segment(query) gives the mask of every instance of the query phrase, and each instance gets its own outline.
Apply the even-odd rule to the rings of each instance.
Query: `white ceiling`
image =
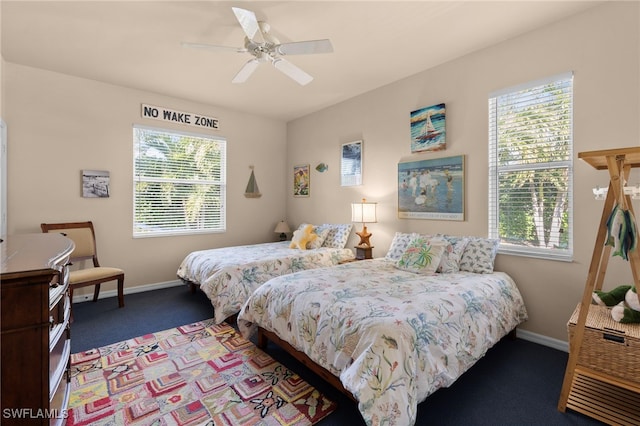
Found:
[[[15,1],[1,0],[2,55],[5,61],[237,110],[288,121],[401,79],[437,65],[564,18],[598,4],[593,1],[406,1],[231,1]],[[248,53],[216,52],[181,47],[181,41],[242,47],[244,35],[232,11],[232,5],[253,10],[259,19],[270,23],[273,33],[283,42],[330,38],[334,53],[286,57],[315,78],[310,84],[302,87],[268,64],[262,64],[245,84],[232,84],[231,79],[250,57]]]

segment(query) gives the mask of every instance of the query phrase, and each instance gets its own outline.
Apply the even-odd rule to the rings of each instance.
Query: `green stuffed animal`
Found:
[[[621,323],[640,323],[640,303],[635,286],[625,285],[621,285],[608,292],[598,291],[593,292],[592,299],[595,304],[602,306],[612,307],[611,311],[611,315],[614,320]]]

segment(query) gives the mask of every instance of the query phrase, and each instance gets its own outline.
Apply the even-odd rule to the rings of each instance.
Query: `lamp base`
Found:
[[[356,260],[372,259],[372,250],[374,247],[366,245],[357,245],[356,247],[355,245],[356,251]]]
[[[358,244],[360,246],[371,246],[369,238],[373,235],[367,231],[367,229],[366,225],[363,225],[363,227],[362,231],[356,233],[360,238],[360,240]]]
[[[279,241],[286,241],[287,239],[287,237],[285,233],[280,233],[279,237]]]

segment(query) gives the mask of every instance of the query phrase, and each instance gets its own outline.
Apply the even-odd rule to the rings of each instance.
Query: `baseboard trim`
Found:
[[[517,337],[526,340],[568,353],[568,342],[535,333],[525,330],[517,329]]]
[[[170,281],[150,284],[127,288],[125,285],[124,292],[125,295],[130,294],[144,292],[178,286],[184,286],[185,284],[179,280]],[[73,303],[79,303],[93,300],[93,293],[86,293],[88,294],[74,295]],[[117,288],[112,290],[100,290],[99,299],[113,297],[117,297]]]

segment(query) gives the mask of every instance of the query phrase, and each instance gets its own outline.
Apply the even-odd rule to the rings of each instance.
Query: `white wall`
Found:
[[[292,227],[304,221],[313,223],[350,221],[350,203],[363,197],[378,202],[378,223],[369,225],[375,256],[384,256],[396,231],[409,231],[486,236],[488,231],[487,176],[488,141],[487,108],[488,94],[494,90],[568,71],[574,71],[575,213],[574,233],[575,260],[571,263],[498,255],[495,268],[510,273],[516,280],[524,296],[531,317],[523,329],[566,341],[566,322],[582,295],[602,207],[591,195],[591,187],[608,184],[608,173],[597,171],[577,160],[577,152],[638,145],[640,141],[640,81],[639,4],[635,2],[616,2],[591,9],[582,14],[440,66],[289,123],[287,132],[288,146],[287,162],[290,171],[294,164],[311,163],[311,196],[307,198],[292,198],[292,179],[288,180],[287,212]],[[397,163],[410,159],[424,159],[464,154],[466,163],[465,220],[461,222],[397,219]],[[410,154],[409,114],[413,110],[442,102],[446,104],[447,149],[443,152]],[[340,144],[359,139],[364,141],[364,184],[357,187],[341,187],[339,182]],[[629,265],[617,258],[610,261],[607,283],[612,286],[630,281]],[[328,163],[329,170],[320,174],[313,168],[320,162]],[[350,244],[358,243],[355,234]],[[634,182],[640,181],[635,171]]]
[[[13,64],[6,62],[3,76],[6,82],[3,95],[9,142],[8,193],[8,233],[41,232],[39,226],[43,222],[92,220],[96,228],[99,256],[102,264],[121,267],[126,271],[125,288],[175,280],[178,266],[187,253],[198,249],[246,243],[273,241],[278,237],[273,231],[277,222],[285,217],[286,193],[286,166],[283,154],[286,148],[286,126],[284,122],[259,117],[210,105],[200,104]],[[132,239],[133,185],[133,124],[137,124],[223,136],[227,141],[227,233],[207,235]],[[220,131],[208,131],[141,118],[141,103],[217,117],[220,122]],[[111,193],[109,198],[81,198],[81,173],[83,169],[110,171]],[[244,198],[244,193],[250,174],[250,165],[254,165],[256,178],[263,197],[255,199]],[[110,284],[104,287],[109,290],[116,286]]]

